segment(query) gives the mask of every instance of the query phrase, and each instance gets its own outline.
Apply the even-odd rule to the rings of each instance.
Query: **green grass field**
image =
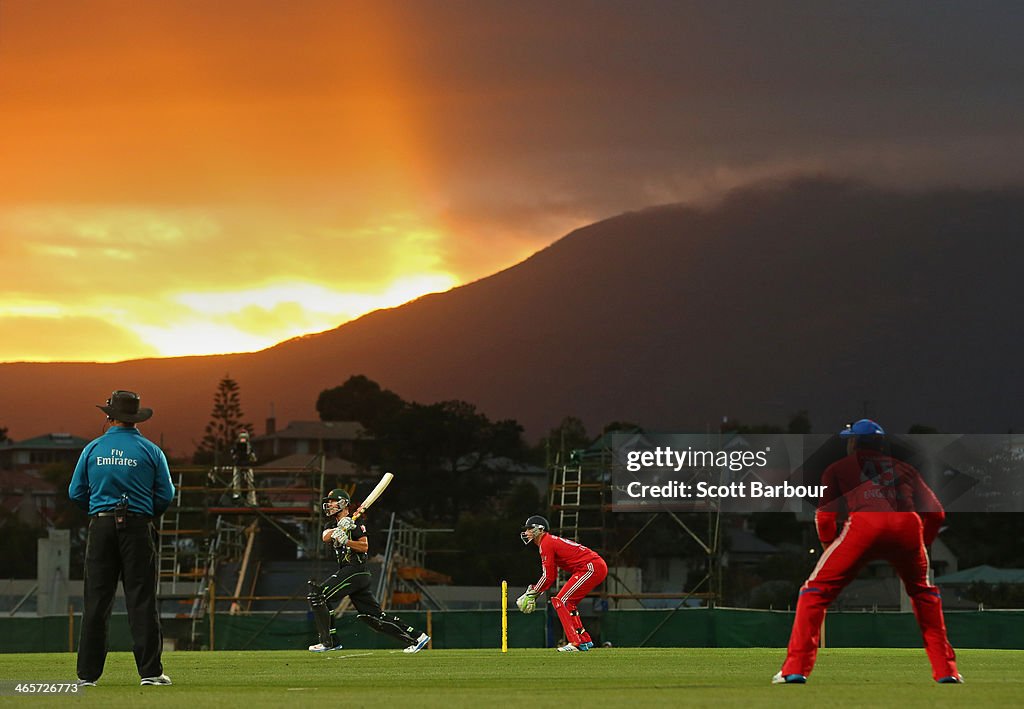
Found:
[[[175,683],[169,687],[140,687],[130,653],[112,653],[98,688],[83,688],[77,696],[0,698],[0,702],[54,706],[67,700],[71,706],[127,707],[131,706],[216,707],[417,707],[523,707],[782,706],[787,708],[830,706],[1021,706],[1024,702],[1024,651],[994,650],[961,650],[958,660],[966,685],[938,685],[932,682],[923,649],[823,649],[814,674],[807,685],[770,685],[770,678],[778,669],[785,653],[780,649],[654,649],[610,648],[583,654],[560,654],[553,650],[515,649],[504,655],[495,650],[436,650],[409,656],[398,651],[356,650],[314,655],[304,651],[218,652],[174,652],[164,654],[165,669]],[[66,681],[75,677],[74,654],[0,654],[0,679],[7,688],[11,679],[25,682]]]

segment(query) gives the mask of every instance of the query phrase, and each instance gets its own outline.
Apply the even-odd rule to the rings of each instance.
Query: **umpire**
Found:
[[[76,466],[69,488],[69,498],[90,514],[86,551],[84,583],[84,611],[77,663],[79,686],[95,686],[103,671],[107,652],[109,621],[118,580],[122,580],[133,643],[133,650],[142,685],[171,685],[171,679],[164,674],[161,661],[162,633],[156,600],[157,573],[154,519],[167,509],[175,492],[164,452],[140,434],[135,424],[148,420],[154,412],[149,408],[140,408],[140,396],[134,392],[118,390],[100,407],[111,425],[105,433],[86,445]]]

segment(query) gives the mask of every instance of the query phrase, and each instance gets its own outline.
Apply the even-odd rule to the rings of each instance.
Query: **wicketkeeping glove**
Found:
[[[348,540],[348,535],[346,530],[340,527],[333,529],[331,536],[335,547],[341,547],[345,545]]]
[[[526,614],[532,613],[536,608],[536,598],[537,594],[531,590],[528,590],[516,600],[516,604],[520,611]]]

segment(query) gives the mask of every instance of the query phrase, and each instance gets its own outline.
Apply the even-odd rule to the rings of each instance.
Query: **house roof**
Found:
[[[972,583],[1000,584],[1005,583],[1024,583],[1024,569],[1006,568],[998,568],[987,565],[980,565],[941,576],[933,580],[936,585],[964,585]]]
[[[779,553],[779,548],[761,539],[751,532],[743,529],[730,529],[728,533],[730,540],[728,551],[732,553],[757,554],[763,554],[767,555]]]
[[[319,470],[320,463],[318,455],[296,453],[254,466],[255,470],[277,468],[286,469],[307,470],[312,469]],[[324,460],[324,474],[346,477],[356,477],[364,474],[355,464],[342,458],[329,457]]]
[[[28,493],[55,494],[55,486],[48,481],[22,471],[14,470],[2,470],[0,474],[0,490],[6,495],[15,492]]]
[[[838,600],[840,608],[847,609],[871,607],[897,609],[900,604],[900,582],[897,576],[892,577],[870,578],[857,578],[844,589]]]
[[[67,433],[54,432],[19,441],[11,442],[3,447],[7,450],[22,450],[26,449],[39,450],[43,449],[50,450],[81,450],[89,441],[83,438]]]
[[[329,421],[292,421],[284,428],[273,433],[253,437],[253,441],[280,439],[345,440],[354,440],[371,438],[369,434],[360,422],[350,421],[333,422]]]
[[[548,471],[544,468],[528,463],[501,456],[488,456],[479,461],[475,455],[467,455],[459,459],[457,466],[459,470],[468,470],[478,466],[492,473],[503,473],[511,475],[530,476],[548,476]]]

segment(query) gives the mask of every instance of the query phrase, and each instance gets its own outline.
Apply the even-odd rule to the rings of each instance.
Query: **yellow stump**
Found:
[[[501,653],[507,653],[507,608],[508,590],[507,581],[503,580],[501,587]]]

